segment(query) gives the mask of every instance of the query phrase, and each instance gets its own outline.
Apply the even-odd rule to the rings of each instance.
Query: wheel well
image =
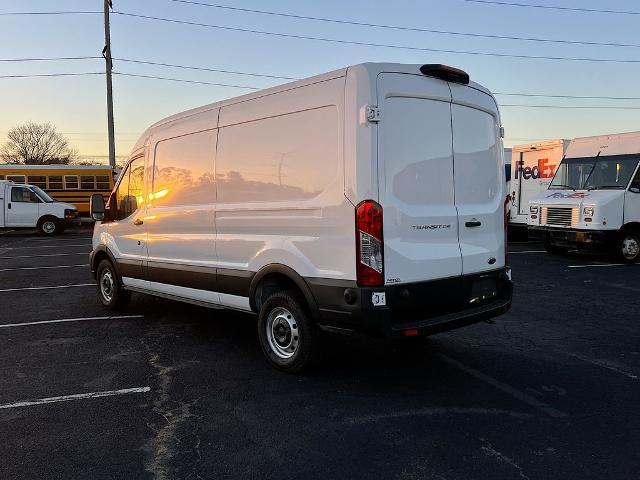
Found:
[[[286,290],[294,291],[304,298],[303,292],[293,280],[283,273],[273,272],[265,275],[260,279],[255,289],[255,292],[253,298],[256,309],[258,312],[269,296],[276,292]]]
[[[91,269],[94,273],[95,275],[98,266],[103,259],[109,259],[109,255],[104,251],[98,251],[95,255],[92,261]]]
[[[621,230],[624,231],[631,231],[636,233],[640,233],[640,222],[631,222],[624,225]]]
[[[53,215],[44,215],[38,219],[37,226],[39,227],[45,220],[50,219],[51,219],[57,222],[59,219]]]

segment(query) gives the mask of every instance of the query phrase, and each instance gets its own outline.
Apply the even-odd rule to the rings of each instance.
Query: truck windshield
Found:
[[[34,186],[30,188],[46,203],[53,203],[54,201],[49,195],[40,188],[36,186]]]
[[[637,154],[629,155],[606,156],[582,158],[564,158],[558,169],[548,189],[585,189],[589,190],[608,189],[625,189],[629,182],[637,166],[640,158]]]

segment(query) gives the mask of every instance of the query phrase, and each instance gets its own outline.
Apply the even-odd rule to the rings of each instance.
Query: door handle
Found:
[[[472,221],[467,221],[465,224],[465,226],[470,228],[477,227],[481,226],[481,222],[476,220],[470,220]]]
[[[144,223],[143,220],[139,219],[137,219],[133,222],[133,226],[134,225],[138,226],[143,224]]]
[[[10,209],[11,209],[11,203],[8,203],[8,204],[7,208]]]

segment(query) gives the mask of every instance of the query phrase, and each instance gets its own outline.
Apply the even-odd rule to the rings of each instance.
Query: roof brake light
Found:
[[[420,67],[420,71],[423,75],[438,78],[445,81],[467,85],[469,84],[470,78],[468,74],[462,70],[449,66],[441,64],[425,64]]]

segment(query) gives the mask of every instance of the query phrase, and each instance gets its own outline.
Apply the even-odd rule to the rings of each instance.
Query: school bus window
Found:
[[[109,176],[104,175],[106,176],[98,175],[100,176],[96,176],[96,189],[99,190],[110,190],[110,185]]]
[[[62,190],[63,188],[63,183],[62,176],[49,176],[48,179],[48,189],[51,190]]]
[[[74,189],[78,189],[79,187],[78,180],[78,176],[73,175],[66,175],[68,176],[64,176],[65,188],[67,190]]]
[[[26,183],[26,177],[23,175],[7,175],[6,178],[7,180],[12,181],[15,183]]]
[[[46,189],[46,176],[28,176],[27,179],[27,183],[30,184],[37,186],[41,188]]]
[[[81,176],[81,182],[80,182],[82,191],[83,190],[94,190],[95,188],[95,177],[93,176]]]

